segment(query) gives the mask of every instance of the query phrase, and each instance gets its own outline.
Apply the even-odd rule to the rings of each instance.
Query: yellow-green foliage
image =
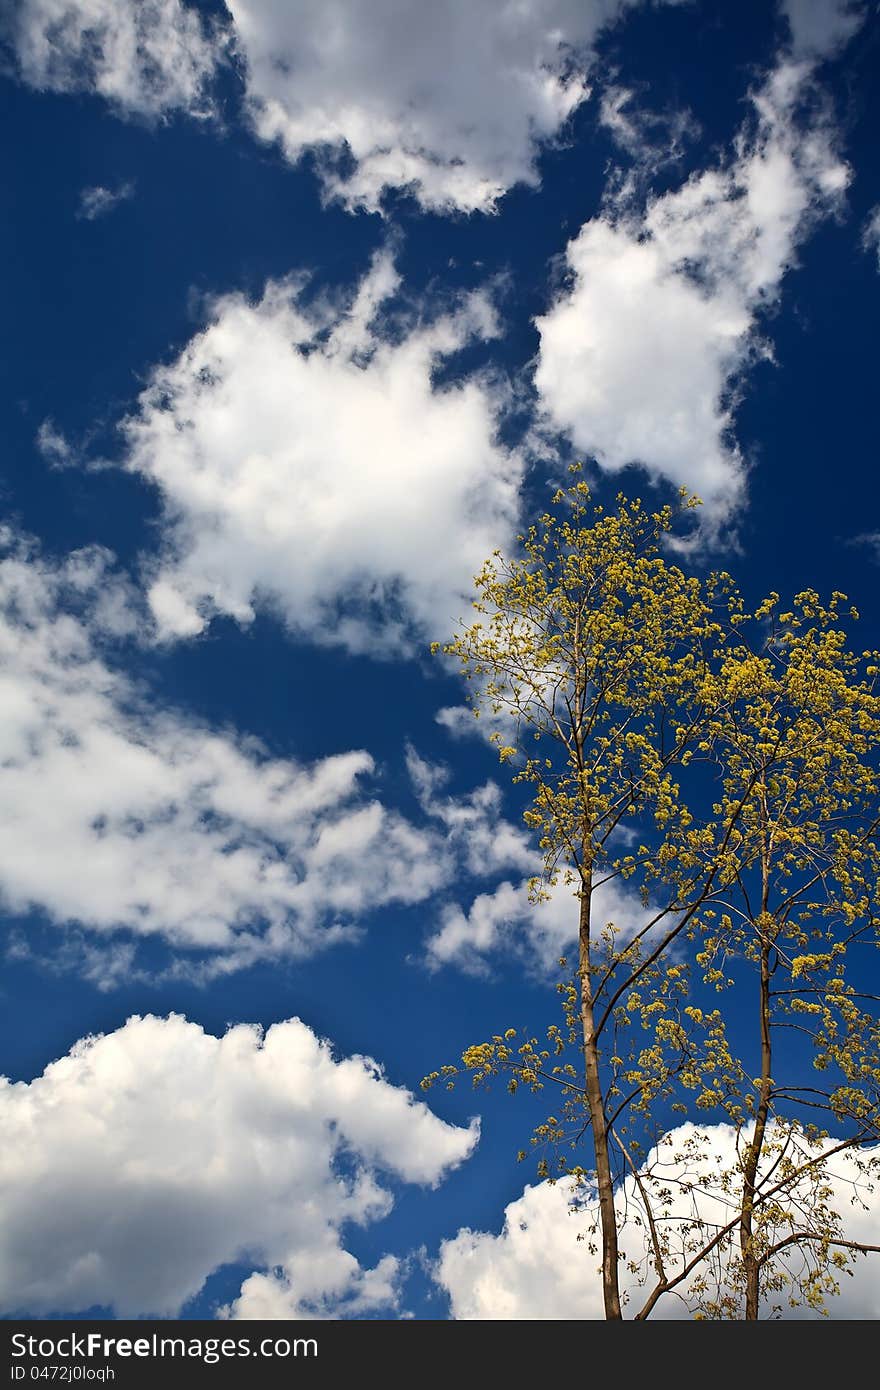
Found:
[[[496,551],[476,579],[478,618],[442,648],[459,659],[464,677],[471,683],[474,712],[502,718],[505,726],[491,735],[502,761],[514,763],[514,781],[530,785],[533,801],[525,816],[545,856],[545,883],[553,883],[561,865],[586,875],[607,857],[607,843],[620,822],[648,808],[660,827],[682,815],[674,769],[691,756],[696,735],[705,729],[702,689],[706,676],[705,653],[719,632],[698,582],[660,554],[660,540],[674,525],[671,507],[649,516],[638,501],[619,497],[615,513],[591,506],[587,484],[579,481],[553,498],[553,506],[521,539],[521,555],[509,560]],[[618,867],[628,875],[636,871],[635,857]],[[696,505],[696,499],[682,494],[683,510]]]

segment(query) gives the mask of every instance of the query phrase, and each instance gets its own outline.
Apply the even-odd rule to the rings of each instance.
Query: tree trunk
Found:
[[[599,1071],[598,1049],[595,1034],[590,956],[590,886],[587,882],[581,889],[579,923],[579,966],[586,1092],[593,1138],[602,1240],[602,1272],[603,1294],[606,1320],[622,1320],[619,1284],[617,1225],[604,1102]]]
[[[743,1200],[740,1228],[740,1243],[746,1279],[745,1320],[758,1320],[759,1312],[761,1259],[754,1247],[753,1224],[758,1169],[767,1125],[771,1084],[770,995],[770,942],[764,937],[761,946],[760,1004],[761,1068],[759,1095],[754,1132],[745,1162]]]

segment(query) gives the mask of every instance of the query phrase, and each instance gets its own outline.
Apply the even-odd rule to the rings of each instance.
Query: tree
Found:
[[[726,637],[704,693],[716,711],[703,749],[716,765],[719,799],[699,825],[688,827],[678,848],[687,862],[715,863],[720,839],[728,840],[724,891],[702,915],[697,962],[717,988],[754,991],[759,1039],[759,1072],[746,1087],[741,1069],[720,1107],[745,1140],[740,1151],[738,1228],[739,1256],[732,1281],[748,1319],[758,1318],[761,1294],[781,1292],[817,1307],[836,1286],[833,1272],[864,1247],[846,1240],[828,1181],[836,1154],[853,1154],[849,1177],[869,1181],[877,1156],[864,1148],[880,1139],[880,1038],[875,993],[847,978],[854,952],[879,944],[880,788],[876,753],[880,744],[880,701],[875,693],[877,653],[850,651],[844,627],[844,595],[835,592],[826,606],[812,590],[798,595],[785,613],[775,592],[748,617],[736,591],[726,581],[720,587],[729,619]],[[794,1248],[803,1256],[796,1281],[784,1261]],[[818,1072],[822,1085],[806,1084],[805,1062]],[[798,1045],[783,1051],[777,1040],[792,1033]],[[830,1121],[839,1133],[832,1139],[825,1127]]]
[[[877,1132],[878,1036],[873,1001],[844,983],[840,967],[849,945],[877,931],[874,758],[880,729],[871,667],[861,678],[836,626],[839,598],[826,610],[809,594],[774,622],[775,594],[750,619],[728,575],[703,584],[663,558],[661,543],[697,499],[681,494],[679,510],[650,513],[622,496],[606,515],[578,475],[521,540],[522,554],[511,560],[496,551],[476,580],[476,619],[444,646],[471,683],[474,712],[499,722],[491,737],[531,799],[524,818],[536,834],[544,866],[531,885],[535,899],[570,885],[577,900],[578,950],[574,971],[560,982],[564,1024],[550,1024],[544,1044],[511,1028],[465,1050],[461,1066],[444,1066],[423,1084],[470,1071],[476,1085],[504,1072],[510,1088],[558,1089],[560,1105],[533,1134],[543,1177],[567,1173],[578,1186],[600,1236],[605,1316],[622,1318],[621,1268],[645,1287],[637,1317],[648,1317],[663,1295],[685,1290],[700,1315],[757,1315],[761,1295],[789,1279],[792,1248],[808,1252],[797,1293],[816,1305],[834,1285],[825,1272],[831,1250],[840,1261],[847,1246],[826,1188],[831,1151],[860,1150]],[[770,1033],[796,1016],[814,1018],[816,1057],[843,1079],[830,1090],[776,1084]],[[731,1125],[737,1137],[735,1162],[708,1175],[703,1137],[696,1131],[669,1163],[659,1146],[675,1115],[714,1113]],[[728,1018],[754,975],[760,1025],[760,1075],[730,1050]],[[615,880],[628,885],[634,910],[626,923],[601,920],[602,888]],[[813,1120],[800,1121],[806,1106],[820,1107],[851,1126],[836,1148]],[[635,1225],[646,1233],[643,1251],[621,1250],[618,1232],[635,1206]],[[712,1193],[716,1215],[707,1220],[705,1200],[672,1220],[683,1193]],[[791,991],[771,990],[771,975],[787,970]],[[756,652],[743,635],[750,625],[759,636]],[[572,1162],[581,1149],[586,1136],[589,1162]],[[706,992],[734,1001],[725,1011]]]

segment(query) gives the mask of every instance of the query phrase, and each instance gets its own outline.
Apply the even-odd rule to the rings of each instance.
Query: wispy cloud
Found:
[[[862,546],[873,552],[873,557],[880,562],[880,531],[875,532],[868,532],[857,535],[849,539],[847,543],[853,546]]]
[[[210,109],[210,85],[224,49],[223,37],[194,7],[175,0],[22,0],[0,23],[0,34],[9,41],[21,79],[38,90],[61,92],[85,91],[103,97],[121,113],[155,121],[180,108],[198,116]]]
[[[50,417],[40,424],[35,440],[37,449],[51,467],[61,469],[74,466],[79,462],[79,454],[66,437],[56,426]]]
[[[111,555],[94,548],[53,564],[6,529],[0,536],[0,793],[0,901],[13,913],[38,909],[57,925],[85,929],[118,945],[120,928],[133,939],[156,936],[183,953],[201,951],[231,970],[261,957],[308,954],[356,932],[363,914],[380,905],[424,900],[443,883],[451,868],[436,832],[411,825],[370,792],[374,761],[364,749],[341,752],[308,765],[268,756],[255,741],[207,727],[182,712],[156,705],[113,658],[120,641],[137,639],[149,625],[141,597],[114,570]]]
[[[136,183],[132,180],[119,184],[115,189],[98,185],[82,189],[77,215],[80,220],[93,221],[109,213],[120,203],[133,197]]]
[[[872,250],[877,254],[878,270],[880,270],[880,205],[871,212],[863,230],[862,245],[867,250]]]

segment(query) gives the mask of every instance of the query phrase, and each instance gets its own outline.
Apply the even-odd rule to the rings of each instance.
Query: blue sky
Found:
[[[697,569],[725,564],[755,600],[767,590],[844,589],[860,607],[865,647],[880,640],[874,408],[880,258],[878,7],[835,0],[743,4],[536,0],[522,5],[351,1],[17,0],[0,18],[0,101],[5,131],[0,226],[7,331],[0,363],[3,458],[0,884],[3,948],[0,1066],[13,1084],[0,1094],[23,1155],[3,1179],[10,1218],[0,1261],[0,1307],[8,1315],[117,1314],[370,1317],[529,1316],[549,1305],[569,1317],[593,1315],[584,1279],[554,1292],[502,1229],[509,1203],[526,1203],[543,1249],[561,1252],[571,1233],[516,1156],[534,1110],[501,1094],[417,1093],[421,1076],[494,1028],[551,1018],[554,959],[573,937],[572,910],[557,903],[533,925],[522,885],[536,861],[505,773],[462,718],[463,685],[428,652],[468,610],[471,577],[495,545],[506,546],[576,458],[602,498],[621,488],[660,502],[683,484],[705,499]],[[879,1297],[866,1276],[845,1306],[856,1316]]]

